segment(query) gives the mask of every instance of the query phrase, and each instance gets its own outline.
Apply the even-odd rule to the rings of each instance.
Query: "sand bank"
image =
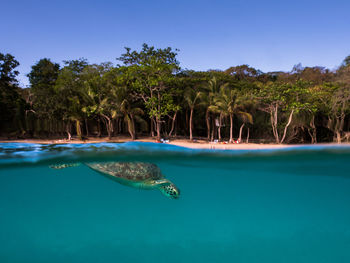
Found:
[[[168,142],[168,144],[184,147],[195,149],[211,149],[234,150],[244,150],[267,149],[273,149],[291,147],[300,146],[302,145],[270,144],[244,143],[236,144],[228,143],[224,143],[216,142],[218,143],[208,142],[205,140],[196,140],[191,142],[187,139],[173,139]],[[12,142],[25,143],[51,144],[79,143],[94,143],[111,142],[118,143],[129,142],[131,141],[129,137],[115,137],[110,140],[106,138],[93,138],[93,137],[86,140],[82,140],[74,139],[69,141],[65,139],[35,139],[13,140],[0,140],[0,143]],[[145,142],[156,142],[155,138],[149,137],[143,137],[134,141]],[[335,145],[340,146],[338,144],[327,143],[329,144],[318,144],[321,145],[329,145],[327,146]],[[343,143],[342,146],[350,146],[350,143]]]

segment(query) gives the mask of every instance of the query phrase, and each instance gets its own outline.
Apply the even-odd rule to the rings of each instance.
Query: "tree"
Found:
[[[341,67],[346,67],[350,65],[350,55],[346,57],[343,61]]]
[[[156,49],[145,44],[143,44],[142,50],[139,52],[126,48],[126,52],[118,59],[123,62],[126,67],[124,69],[124,73],[128,79],[128,82],[131,82],[134,90],[139,97],[144,101],[146,108],[151,119],[155,120],[157,136],[158,141],[160,139],[161,125],[163,117],[168,115],[169,112],[174,111],[176,106],[174,103],[172,96],[172,92],[169,84],[177,71],[180,69],[179,64],[176,58],[177,53],[173,51],[170,47],[163,49]]]
[[[58,63],[51,62],[51,60],[47,58],[46,58],[39,60],[36,64],[31,67],[32,68],[31,72],[27,75],[29,79],[30,85],[31,83],[31,88],[33,92],[40,92],[40,91],[54,87],[56,81],[59,73],[59,69],[60,67]]]
[[[297,81],[295,84],[289,83],[271,82],[263,85],[259,92],[260,101],[261,105],[260,110],[264,111],[270,114],[270,120],[274,137],[275,137],[276,143],[283,143],[286,137],[288,129],[293,119],[294,114],[304,110],[312,107],[309,102],[301,100],[304,94],[308,93],[309,91],[307,87],[309,83],[302,81]],[[282,119],[280,115],[286,119],[286,122],[280,125],[281,118]],[[283,134],[280,138],[280,130],[283,130]]]
[[[256,70],[255,68],[250,67],[247,65],[242,65],[238,66],[231,67],[228,69],[224,72],[232,76],[237,80],[253,80],[253,79],[258,77],[263,74],[260,70]]]
[[[97,119],[99,124],[100,123],[101,118],[104,123],[108,134],[108,138],[111,139],[114,130],[113,123],[113,119],[116,118],[116,111],[111,104],[111,90],[115,85],[115,78],[118,73],[113,69],[112,64],[107,62],[108,63],[101,63],[100,65],[94,64],[86,66],[81,73],[81,79],[83,84],[83,88],[81,92],[83,100],[83,105],[82,110],[86,116],[85,121],[87,134],[88,132],[87,118],[92,118]],[[101,135],[100,126],[99,126],[99,136]]]
[[[211,109],[220,113],[220,118],[228,116],[230,120],[230,135],[229,142],[233,143],[233,119],[234,115],[242,116],[242,118],[247,119],[249,123],[253,122],[252,116],[250,113],[242,111],[244,102],[243,99],[244,97],[236,90],[231,88],[224,85],[220,87],[220,91],[214,99],[215,105],[211,107]],[[219,132],[219,139],[221,136]]]
[[[350,110],[350,88],[343,86],[341,86],[337,88],[330,100],[331,104],[328,126],[334,133],[335,134],[334,139],[337,143],[341,143],[344,131],[345,118],[349,114]]]
[[[23,119],[24,113],[26,106],[25,101],[21,98],[20,93],[20,89],[18,86],[18,82],[16,78],[19,73],[15,68],[19,66],[19,62],[10,54],[4,54],[0,53],[0,127],[3,126],[7,128],[10,127],[13,129],[21,130],[24,134]],[[5,125],[11,123],[14,125]]]
[[[30,85],[30,91],[33,95],[33,110],[41,121],[42,122],[49,122],[51,123],[60,119],[59,113],[57,110],[57,94],[55,90],[55,86],[59,73],[59,64],[53,62],[49,59],[45,58],[38,61],[32,68],[31,72],[27,75],[29,79]]]
[[[227,86],[228,84],[227,83],[223,84],[221,84],[218,82],[216,77],[213,77],[213,78],[209,80],[203,88],[203,92],[201,94],[201,105],[203,105],[206,109],[206,116],[205,114],[207,129],[207,139],[212,141],[214,137],[214,133],[215,129],[214,126],[215,124],[213,122],[213,127],[211,132],[210,117],[210,112],[216,112],[212,110],[215,105],[214,99],[217,94],[219,93],[220,89],[222,86],[221,85]]]
[[[72,120],[75,124],[76,132],[78,137],[82,140],[82,135],[81,124],[84,114],[82,110],[84,107],[84,102],[82,94],[84,87],[83,82],[82,73],[85,67],[89,65],[86,59],[81,58],[77,60],[64,61],[66,66],[61,70],[58,76],[55,86],[55,90],[58,95],[58,108],[62,115],[63,120],[67,121],[66,131],[70,139],[70,126]]]
[[[323,93],[321,97],[325,111],[327,115],[328,119],[327,127],[333,132],[334,136],[333,140],[340,144],[343,139],[344,135],[344,128],[346,116],[350,113],[350,65],[339,68],[336,74],[335,82],[331,83],[326,83],[323,87]]]
[[[144,113],[142,109],[135,104],[131,102],[129,98],[125,96],[121,104],[120,111],[123,116],[124,120],[127,124],[128,128],[128,131],[133,141],[134,140],[136,139],[136,135],[135,122],[139,123],[143,126],[143,130],[145,130],[147,126],[147,122],[141,117]]]
[[[168,121],[171,121],[171,125],[170,130],[168,134],[169,137],[171,137],[173,132],[175,128],[175,125],[179,111],[182,109],[181,105],[183,102],[184,91],[183,88],[187,84],[182,85],[182,81],[178,81],[182,79],[176,76],[177,77],[173,78],[171,82],[169,83],[170,89],[172,93],[173,104],[171,110],[168,114]]]
[[[125,81],[125,79],[122,75],[122,71],[118,68],[112,68],[111,63],[104,63],[100,65],[90,65],[85,68],[83,72],[84,74],[85,96],[89,102],[83,109],[90,117],[95,115],[100,116],[105,124],[109,139],[111,139],[114,129],[113,120],[120,118],[122,118],[127,125],[129,134],[133,140],[136,138],[135,122],[140,123],[143,128],[147,126],[145,122],[140,116],[143,115],[143,111],[132,98],[130,88]]]
[[[193,118],[193,113],[194,109],[199,103],[201,93],[200,91],[190,88],[185,91],[184,98],[187,104],[190,109],[190,117],[189,124],[190,136],[190,140],[193,140],[192,132]]]

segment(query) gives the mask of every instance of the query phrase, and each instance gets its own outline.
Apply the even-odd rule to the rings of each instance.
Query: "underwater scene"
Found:
[[[350,147],[304,146],[274,150],[194,150],[163,144],[132,142],[128,143],[72,144],[50,145],[15,143],[0,143],[0,262],[168,262],[292,262],[350,262]]]

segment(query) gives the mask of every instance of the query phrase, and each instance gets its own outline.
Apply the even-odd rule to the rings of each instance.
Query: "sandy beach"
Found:
[[[232,150],[246,150],[269,149],[287,148],[301,146],[301,144],[297,145],[293,144],[274,144],[243,143],[235,144],[237,143],[213,142],[209,142],[205,140],[197,140],[191,141],[187,139],[173,139],[165,143],[167,144],[194,149],[209,149]],[[110,140],[106,138],[95,138],[93,137],[86,140],[79,140],[75,138],[71,140],[61,139],[38,139],[4,140],[0,140],[0,143],[16,142],[21,143],[27,143],[50,144],[62,144],[71,143],[75,144],[86,143],[104,143],[102,142],[119,143],[129,142],[131,141],[129,137],[114,137]],[[151,137],[144,137],[133,141],[140,142],[152,142],[156,143],[155,139]],[[350,143],[334,144],[336,143],[321,143],[315,145],[336,146],[350,146]],[[310,144],[302,144],[303,145],[312,145]]]

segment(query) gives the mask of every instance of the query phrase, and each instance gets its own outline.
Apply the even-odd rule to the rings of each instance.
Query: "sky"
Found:
[[[26,76],[30,71],[32,66],[42,58],[48,58],[62,65],[62,61],[84,57],[91,63],[99,63],[109,61],[118,64],[117,58],[124,52],[124,47],[129,47],[134,50],[140,50],[143,42],[158,48],[170,47],[179,49],[178,58],[181,68],[205,71],[209,69],[217,69],[224,70],[232,66],[247,64],[264,72],[275,71],[290,71],[294,65],[300,63],[304,66],[323,66],[333,69],[340,65],[344,58],[350,54],[350,1],[344,0],[325,1],[321,0],[265,0],[233,0],[229,1],[215,0],[151,0],[147,1],[137,0],[83,0],[38,1],[32,0],[1,0],[0,11],[1,32],[0,37],[0,53],[11,53],[21,63],[18,68],[20,72],[19,79],[23,88],[29,84]]]

